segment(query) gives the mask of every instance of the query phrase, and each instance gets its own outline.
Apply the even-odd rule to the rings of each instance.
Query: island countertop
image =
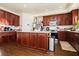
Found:
[[[32,32],[35,33],[33,32],[38,33],[50,33],[52,31],[16,31],[19,32]]]

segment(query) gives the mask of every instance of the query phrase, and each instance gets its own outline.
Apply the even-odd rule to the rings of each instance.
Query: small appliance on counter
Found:
[[[4,27],[4,31],[11,31],[14,30],[10,27]]]

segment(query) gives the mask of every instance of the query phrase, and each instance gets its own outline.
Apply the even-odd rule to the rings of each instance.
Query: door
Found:
[[[21,44],[24,46],[29,47],[30,45],[29,40],[30,36],[29,38],[29,32],[25,32],[21,33]]]
[[[14,22],[14,26],[19,26],[19,21],[20,23],[19,19],[20,21],[19,16],[15,15]]]
[[[37,48],[37,43],[38,45],[37,40],[38,40],[37,37],[37,33],[32,33],[31,31],[30,36],[30,47],[33,48]]]
[[[43,16],[43,24],[44,26],[48,26],[52,16]]]
[[[17,41],[16,39],[17,44],[20,44],[21,46],[21,39],[22,41],[21,37],[21,33],[19,32],[17,32]]]
[[[38,43],[37,41],[38,45],[38,49],[44,50],[48,50],[48,34],[46,33],[38,33]]]

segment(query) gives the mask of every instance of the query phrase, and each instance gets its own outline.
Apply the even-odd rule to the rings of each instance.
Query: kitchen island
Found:
[[[49,38],[49,35],[50,31],[28,31],[26,32],[17,32],[17,40],[16,40],[18,44],[19,45],[30,48],[41,50],[48,51],[48,44],[49,40],[48,42]]]

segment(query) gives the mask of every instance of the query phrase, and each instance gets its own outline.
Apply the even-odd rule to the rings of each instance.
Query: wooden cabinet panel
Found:
[[[20,17],[19,16],[14,14],[0,9],[0,21],[2,17],[3,20],[4,18],[4,22],[9,25],[19,26],[19,19]]]
[[[11,17],[10,13],[7,12],[6,14],[7,18],[6,18],[9,24],[10,26],[11,24],[11,20],[10,22]]]
[[[20,17],[16,15],[15,14],[14,24],[15,26],[19,26],[20,20],[19,22],[20,18],[19,20]]]
[[[67,40],[66,37],[66,32],[64,31],[58,31],[58,40],[62,41],[66,41]]]
[[[5,20],[6,16],[6,12],[0,9],[0,18],[4,18]]]
[[[71,18],[71,13],[64,13],[66,14],[61,14],[48,16],[43,16],[43,22],[44,26],[48,26],[49,24],[49,22],[52,18],[52,20],[55,19],[57,20],[59,26],[60,25],[71,25],[72,24],[71,21],[72,23]]]
[[[78,17],[78,9],[74,9],[76,10],[72,10],[72,23],[74,26],[75,22],[77,22],[77,18],[75,17]]]
[[[17,32],[17,38],[16,42],[21,45],[21,39],[22,41],[21,36],[21,32]]]
[[[48,26],[49,24],[50,19],[51,21],[51,16],[44,16],[43,19],[43,24],[44,26]]]
[[[15,22],[16,16],[14,14],[7,12],[7,18],[9,25],[15,25],[14,20]]]
[[[76,35],[77,33],[72,32],[68,32],[68,34],[66,36],[68,37],[67,41],[74,46],[76,45]]]
[[[37,33],[30,33],[30,47],[33,48],[37,48],[38,42]]]
[[[16,32],[0,32],[1,36],[0,37],[1,42],[3,43],[7,42],[5,43],[10,42],[16,42]]]
[[[38,49],[47,50],[48,50],[48,34],[44,33],[39,33],[38,36]]]
[[[33,48],[47,51],[48,49],[48,34],[46,33],[35,33],[31,32],[33,33],[29,32],[23,32],[21,33],[17,33],[17,43],[23,46]],[[20,37],[19,38],[19,36],[20,36]]]
[[[29,47],[30,43],[29,42],[30,36],[29,38],[29,33],[27,32],[25,33],[21,33],[21,44],[24,46]]]

